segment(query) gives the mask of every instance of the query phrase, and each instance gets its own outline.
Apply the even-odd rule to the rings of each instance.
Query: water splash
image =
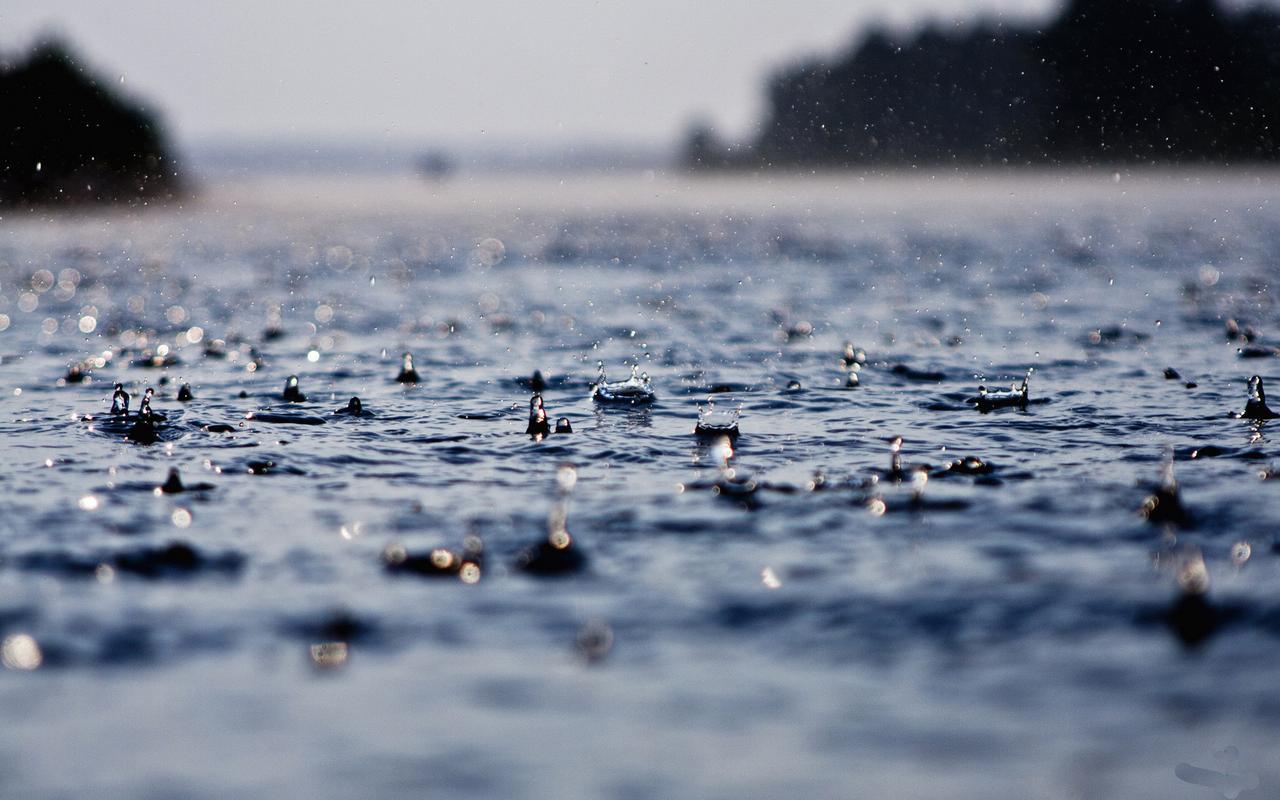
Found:
[[[175,494],[184,492],[186,488],[183,483],[177,468],[171,468],[167,478],[164,483],[157,487],[158,492],[166,494]]]
[[[448,577],[455,578],[468,585],[478,583],[482,575],[484,543],[478,535],[470,534],[464,538],[463,549],[459,552],[443,547],[436,547],[426,553],[411,553],[403,545],[394,542],[386,546],[382,553],[383,567],[390,574],[411,574],[432,578]]]
[[[985,413],[998,408],[1013,407],[1025,410],[1029,400],[1029,379],[1035,368],[1029,368],[1021,383],[1014,383],[1009,390],[989,390],[984,386],[979,386],[978,395],[969,399],[979,410]]]
[[[693,432],[700,437],[714,437],[725,436],[735,440],[739,434],[739,428],[738,424],[741,411],[741,407],[726,409],[719,409],[715,407],[715,397],[709,395],[706,406],[699,407],[699,415]]]
[[[521,551],[515,561],[515,568],[526,573],[546,577],[564,576],[582,571],[587,566],[587,557],[569,532],[568,523],[569,498],[578,480],[577,468],[571,464],[562,464],[557,469],[555,480],[557,497],[547,517],[545,537]]]
[[[305,402],[308,398],[300,391],[300,383],[297,374],[288,377],[281,397],[286,401],[291,402]]]
[[[352,396],[347,405],[334,411],[333,414],[355,417],[372,417],[376,415],[364,408],[362,401],[358,396]]]
[[[710,447],[708,454],[718,468],[718,476],[710,486],[712,494],[718,497],[735,503],[745,510],[753,511],[759,508],[760,504],[757,493],[760,488],[758,482],[750,476],[741,474],[731,463],[735,454],[732,437],[722,433]]]
[[[129,411],[130,396],[125,390],[122,383],[115,383],[112,400],[112,404],[110,413],[114,416],[127,416]]]
[[[1280,416],[1269,408],[1266,402],[1263,381],[1259,375],[1253,375],[1248,382],[1248,398],[1245,409],[1235,416],[1242,419],[1261,420],[1272,419]]]
[[[182,481],[179,471],[176,467],[171,467],[165,482],[153,488],[153,493],[158,496],[168,494],[178,494],[188,492],[207,492],[216,488],[212,483],[200,482],[187,484]]]
[[[647,404],[653,402],[656,398],[647,372],[640,372],[638,365],[632,365],[631,374],[628,380],[610,383],[607,378],[603,361],[598,363],[598,374],[596,382],[592,386],[592,397],[596,402],[608,404]]]
[[[851,342],[845,342],[844,349],[842,355],[842,360],[843,366],[847,369],[856,371],[866,364],[867,360],[866,352],[862,348],[858,348]]]
[[[887,474],[890,479],[896,481],[901,481],[905,474],[902,466],[901,451],[904,440],[902,436],[895,436],[890,442],[891,464]]]
[[[1145,498],[1139,510],[1139,514],[1150,522],[1177,525],[1188,525],[1191,520],[1181,501],[1179,488],[1174,472],[1172,448],[1166,448],[1162,459],[1160,484],[1152,493]]]
[[[88,423],[91,431],[97,431],[112,436],[119,436],[129,441],[142,444],[152,444],[160,438],[161,431],[166,427],[167,415],[152,410],[151,401],[155,394],[154,389],[149,387],[145,390],[137,410],[132,412],[128,409],[130,397],[119,382],[114,387],[110,414],[102,417],[85,416],[82,421]]]
[[[69,365],[66,374],[64,375],[63,382],[68,384],[81,383],[87,378],[85,366],[80,363],[74,363]]]
[[[535,392],[530,399],[530,405],[528,423],[525,433],[539,441],[550,433],[550,427],[547,414],[541,394]]]
[[[412,354],[406,351],[402,357],[402,364],[401,369],[396,378],[397,383],[416,384],[420,382],[420,378],[419,374],[415,368]]]

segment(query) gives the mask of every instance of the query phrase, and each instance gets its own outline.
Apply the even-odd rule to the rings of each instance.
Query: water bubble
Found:
[[[18,303],[18,309],[26,313],[30,313],[38,307],[38,298],[36,294],[29,292],[24,292],[19,296]]]
[[[166,320],[173,325],[178,325],[186,321],[188,315],[186,310],[181,306],[175,305],[169,307],[165,313]]]
[[[316,322],[323,324],[331,321],[334,316],[334,310],[329,304],[321,304],[315,309],[314,316]]]
[[[78,326],[80,332],[87,334],[93,332],[97,326],[97,320],[91,316],[85,316],[80,318]]]
[[[326,266],[339,270],[344,270],[350,268],[354,261],[354,254],[351,248],[342,245],[338,245],[327,248],[324,255]]]
[[[36,640],[29,635],[24,633],[7,636],[0,645],[0,664],[9,669],[27,671],[35,670],[42,664],[43,656]]]
[[[306,357],[309,362],[314,363],[318,362],[320,355],[318,351],[313,349],[308,352]]]
[[[54,284],[54,277],[51,271],[45,269],[41,269],[34,273],[31,279],[31,287],[35,292],[43,294],[49,290]]]
[[[432,551],[430,555],[430,560],[435,567],[440,570],[447,570],[453,565],[455,558],[454,554],[448,550],[443,548],[437,548]]]
[[[191,326],[186,333],[186,339],[188,343],[195,344],[201,342],[205,333],[202,327],[198,326]]]
[[[323,642],[310,645],[309,650],[310,659],[314,666],[321,669],[334,669],[343,666],[349,658],[349,647],[346,642],[337,641],[333,642]]]
[[[589,662],[598,662],[607,656],[613,647],[615,637],[611,627],[603,621],[591,621],[582,626],[576,638],[576,648],[585,660]]]
[[[459,570],[459,578],[463,583],[470,584],[475,584],[481,579],[481,570],[479,566],[472,562],[465,562]]]
[[[408,557],[407,549],[401,543],[391,543],[384,548],[382,556],[385,563],[392,566],[404,563]]]
[[[490,237],[478,241],[473,257],[473,264],[478,267],[485,268],[496,266],[504,260],[506,255],[506,248],[502,241],[496,238]]]
[[[1238,567],[1242,566],[1250,559],[1252,552],[1251,545],[1246,541],[1239,541],[1234,544],[1231,549],[1231,558],[1234,564]]]
[[[192,513],[187,509],[183,508],[179,508],[172,511],[171,520],[174,525],[181,529],[187,528],[191,525],[192,519]]]

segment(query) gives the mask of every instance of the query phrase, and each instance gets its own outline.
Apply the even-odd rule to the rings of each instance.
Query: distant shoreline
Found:
[[[755,134],[743,141],[725,141],[707,124],[695,124],[686,134],[682,162],[690,171],[747,169],[832,168],[961,164],[988,167],[1053,165],[1266,163],[1280,160],[1280,10],[1263,3],[1236,8],[1217,0],[1066,0],[1057,15],[1044,24],[986,22],[960,30],[929,24],[908,34],[874,28],[832,56],[807,59],[776,71],[765,84],[766,108]]]
[[[133,220],[177,214],[252,213],[254,209],[303,215],[338,208],[354,214],[382,215],[425,214],[424,219],[448,218],[471,213],[516,217],[535,202],[554,202],[567,217],[589,217],[605,208],[644,214],[682,208],[685,212],[768,215],[779,198],[811,197],[819,207],[873,207],[900,202],[902,195],[913,196],[921,210],[951,203],[1004,203],[1049,196],[1061,191],[1063,201],[1084,200],[1107,202],[1142,193],[1160,196],[1175,192],[1274,193],[1280,199],[1280,164],[1257,166],[1194,166],[1011,168],[789,170],[688,172],[678,169],[557,172],[466,173],[444,182],[428,182],[411,173],[338,174],[325,172],[192,177],[190,194],[145,204],[49,206],[34,205],[0,208],[0,224],[39,223],[54,217],[63,220]]]

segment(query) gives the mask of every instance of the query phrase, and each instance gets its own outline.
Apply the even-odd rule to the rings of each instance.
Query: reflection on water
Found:
[[[1219,771],[1275,786],[1280,709],[1270,691],[1280,642],[1275,532],[1280,526],[1263,384],[1277,373],[1251,349],[1270,347],[1280,323],[1272,292],[1280,227],[1272,181],[1210,172],[1097,179],[1087,175],[678,181],[625,175],[568,184],[530,179],[440,185],[282,182],[218,187],[193,207],[47,218],[22,212],[0,223],[0,486],[0,701],[13,724],[0,727],[3,796],[194,794],[267,797],[444,795],[622,797],[932,796],[1014,796],[1167,797],[1226,783],[1190,769],[1231,743],[1239,758]],[[609,382],[599,364],[632,374]]]

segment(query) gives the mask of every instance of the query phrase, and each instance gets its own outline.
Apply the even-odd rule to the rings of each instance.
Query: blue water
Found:
[[[1252,326],[1264,346],[1280,329],[1272,287],[1280,248],[1280,193],[1270,172],[684,179],[643,174],[571,179],[493,177],[444,183],[296,178],[213,185],[186,207],[77,213],[9,212],[0,222],[0,651],[0,797],[537,797],[628,798],[925,797],[1224,797],[1224,790],[1188,782],[1181,763],[1239,778],[1246,798],[1280,794],[1278,482],[1259,478],[1276,454],[1269,427],[1235,419],[1253,373],[1280,387],[1276,358],[1241,359],[1225,321]],[[102,422],[116,380],[169,417],[154,445],[129,442]],[[388,547],[419,557],[484,542],[470,581],[387,569]],[[519,570],[521,551],[546,540],[562,512],[583,567],[548,577]],[[636,363],[652,377],[653,405],[600,407],[589,398],[599,361],[617,381]],[[1155,525],[1137,511],[1160,479],[1163,450],[1171,448],[1189,525]],[[549,418],[568,417],[573,434],[526,437],[529,376],[539,369]],[[692,435],[711,391],[719,409],[742,408],[733,447]],[[1021,379],[1031,367],[1030,406],[978,413],[965,398]],[[1209,586],[1189,612],[1179,584],[1202,558]],[[244,419],[249,412],[319,415],[323,426],[279,425]],[[971,454],[993,466],[990,475],[940,475],[945,464]],[[154,494],[172,467],[207,491]],[[846,388],[845,342],[866,350],[857,388]],[[887,473],[895,435],[905,469],[927,463],[930,479]],[[396,383],[402,352],[413,352],[420,384]],[[287,404],[278,395],[292,373],[309,401]],[[357,394],[374,417],[333,416]],[[60,385],[69,364],[83,362],[90,380]],[[168,354],[181,363],[150,369],[130,362]]]

